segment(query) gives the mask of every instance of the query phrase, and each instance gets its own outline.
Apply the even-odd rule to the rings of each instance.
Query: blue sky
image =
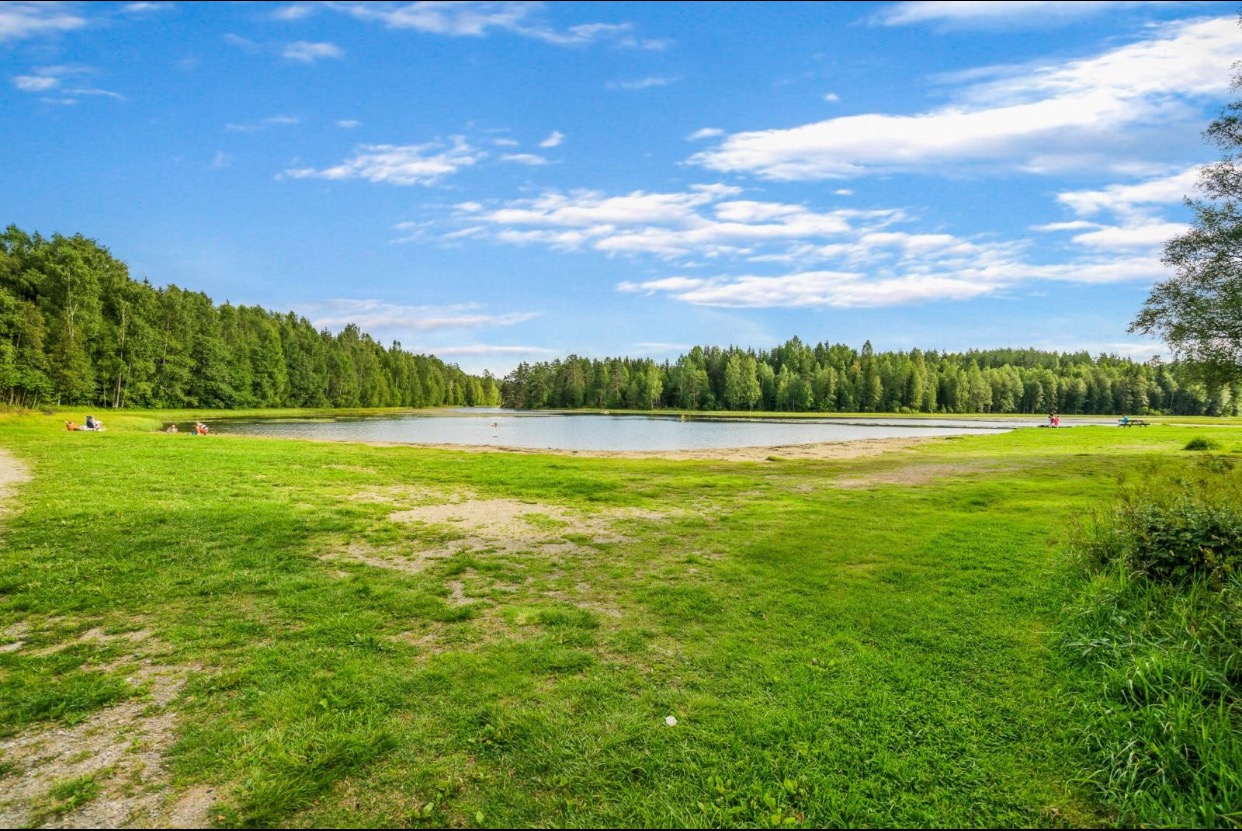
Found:
[[[215,300],[296,312],[335,331],[350,320],[377,337],[481,372],[574,354],[674,357],[696,343],[768,348],[791,337],[892,349],[956,350],[1005,346],[1115,353],[1143,359],[1166,350],[1125,331],[1155,281],[1168,275],[1158,260],[1163,243],[1186,227],[1198,166],[1220,156],[1200,135],[1230,97],[1231,65],[1242,56],[1236,3],[973,2],[899,3],[0,3],[0,220],[28,231],[87,235],[128,263],[133,276],[205,292]]]

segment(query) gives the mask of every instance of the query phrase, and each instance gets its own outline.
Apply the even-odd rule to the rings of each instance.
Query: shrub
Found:
[[[1218,449],[1220,446],[1217,441],[1203,437],[1197,437],[1192,439],[1184,446],[1184,450],[1191,451],[1208,451]]]
[[[1202,576],[1218,587],[1225,579],[1242,571],[1242,496],[1229,475],[1233,467],[1227,460],[1208,457],[1198,467],[1206,478],[1148,487],[1128,493],[1104,517],[1097,516],[1090,529],[1081,527],[1076,535],[1077,547],[1098,563],[1117,563],[1153,580],[1182,582]]]
[[[1091,768],[1088,778],[1123,827],[1242,827],[1242,578],[1242,513],[1233,466],[1207,456],[1187,474],[1152,468],[1141,487],[1131,489],[1116,505],[1077,527],[1072,539],[1087,568],[1077,573],[1076,599],[1065,608],[1055,633],[1057,665],[1062,677],[1062,702],[1069,708]]]

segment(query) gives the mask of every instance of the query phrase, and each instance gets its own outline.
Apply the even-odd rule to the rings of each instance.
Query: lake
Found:
[[[990,433],[1037,425],[1033,420],[904,419],[900,418],[720,419],[658,415],[569,414],[477,408],[409,415],[298,420],[262,419],[222,419],[209,422],[214,433],[308,439],[443,445],[468,445],[580,451],[671,451],[780,446],[875,439],[927,437]]]

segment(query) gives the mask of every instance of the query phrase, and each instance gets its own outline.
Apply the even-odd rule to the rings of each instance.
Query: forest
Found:
[[[859,351],[844,345],[806,345],[796,337],[769,351],[697,346],[674,362],[627,358],[593,359],[571,356],[563,360],[519,365],[502,383],[503,406],[524,409],[604,408],[816,412],[951,413],[1044,413],[1054,409],[1065,414],[1117,414],[1237,415],[1238,384],[1205,386],[1190,366],[1151,361],[1145,364],[1113,356],[1020,349],[971,350],[960,354],[918,351],[875,353],[868,341]]]
[[[671,362],[642,358],[568,358],[519,366],[501,381],[486,373],[475,377],[432,356],[411,354],[395,342],[386,347],[351,323],[336,335],[290,312],[281,314],[253,306],[216,305],[206,294],[132,279],[127,266],[96,242],[80,235],[43,237],[9,226],[0,236],[0,403],[18,407],[85,405],[113,408],[203,408],[503,406],[520,409],[651,409],[818,412],[953,413],[1024,413],[1237,415],[1238,383],[1205,385],[1190,365],[1025,349],[883,352],[823,342],[810,347],[796,337],[768,351],[698,346]]]
[[[0,402],[17,407],[84,405],[113,408],[204,408],[496,406],[500,401],[498,382],[488,374],[473,376],[432,356],[411,354],[395,342],[386,348],[351,324],[335,335],[292,313],[281,314],[252,306],[216,305],[207,295],[170,285],[161,288],[131,278],[127,267],[96,242],[80,235],[43,237],[9,226],[0,236]]]

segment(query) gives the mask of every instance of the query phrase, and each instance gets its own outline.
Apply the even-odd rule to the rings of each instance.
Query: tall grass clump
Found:
[[[1215,440],[1203,437],[1195,437],[1187,442],[1183,449],[1189,451],[1208,451],[1220,449],[1220,444]]]
[[[1242,496],[1233,467],[1220,457],[1207,457],[1189,475],[1152,470],[1142,485],[1130,488],[1114,505],[1080,521],[1073,536],[1080,585],[1058,628],[1056,645],[1065,680],[1064,691],[1092,767],[1089,777],[1122,826],[1242,827],[1242,542]]]

